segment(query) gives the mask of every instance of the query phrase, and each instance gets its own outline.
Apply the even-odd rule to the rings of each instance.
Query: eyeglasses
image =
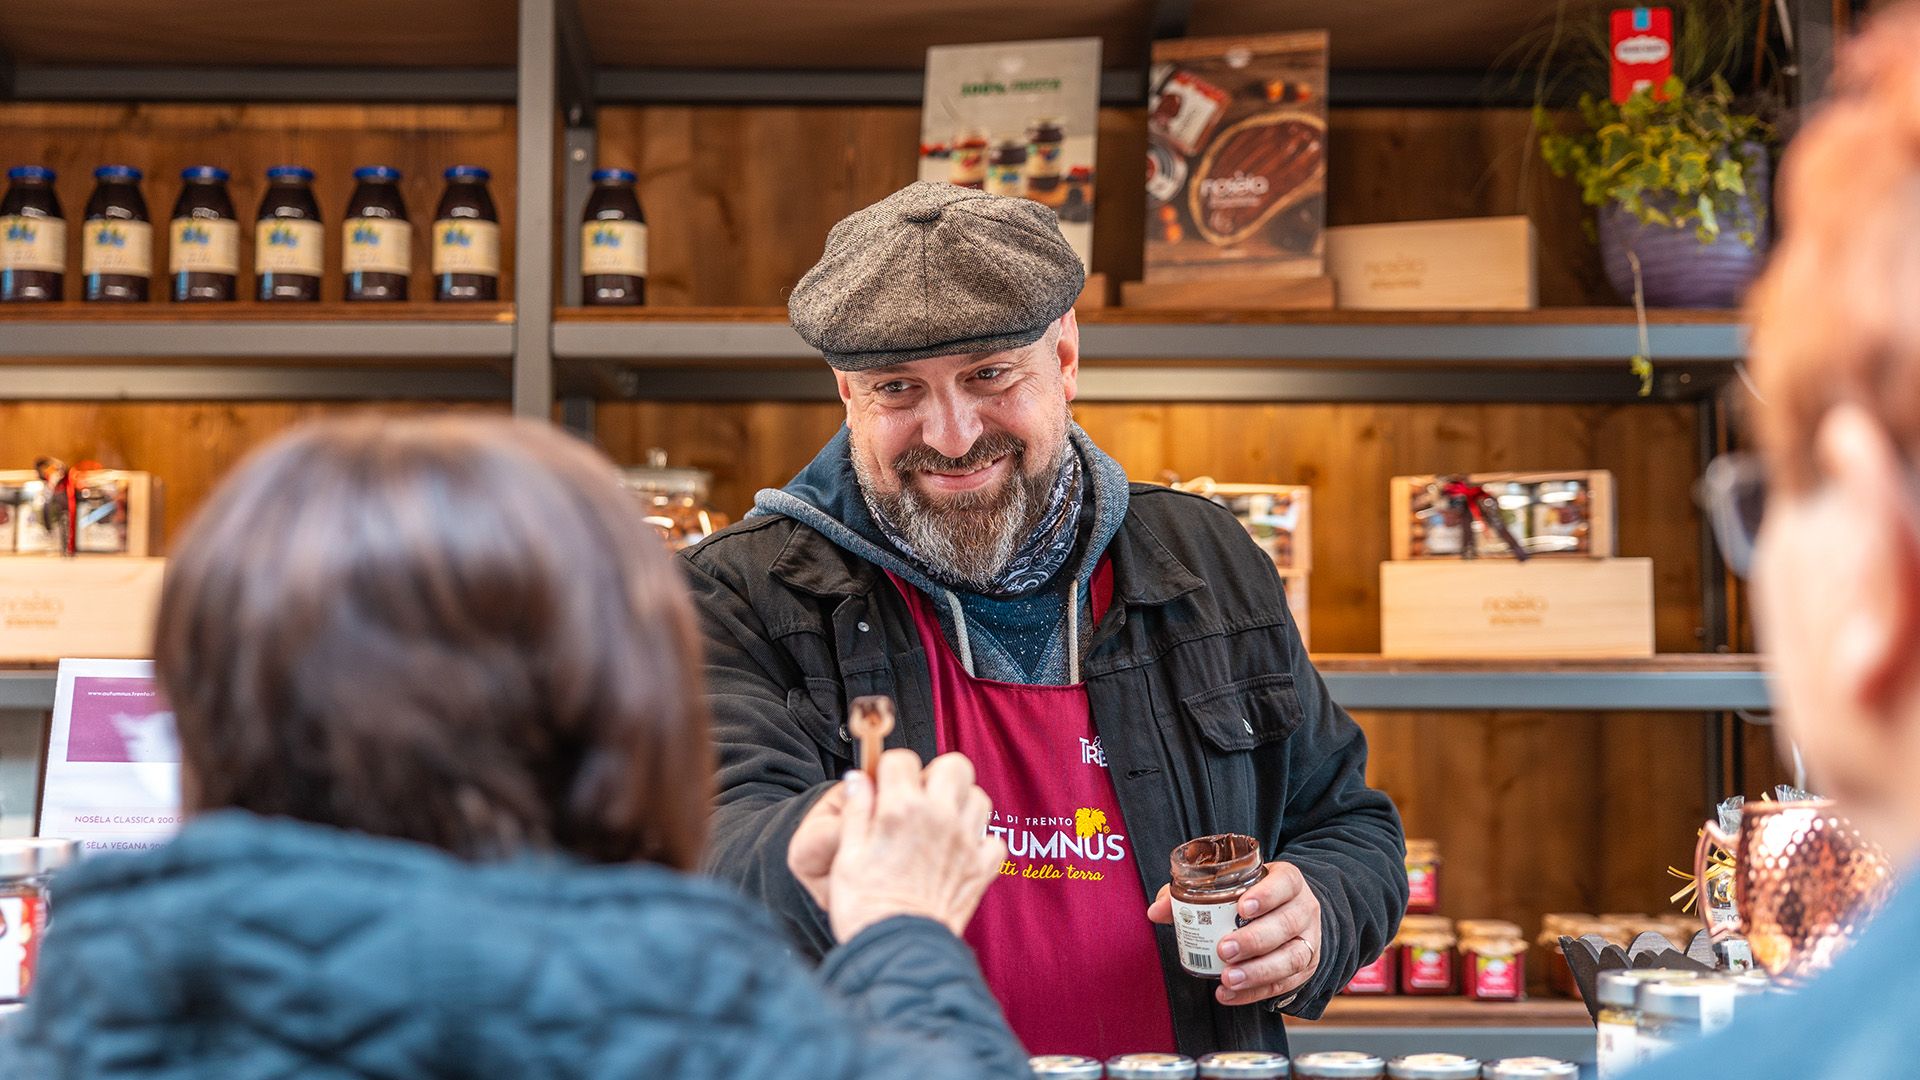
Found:
[[[1765,512],[1767,488],[1767,475],[1763,462],[1754,454],[1736,452],[1719,455],[1711,462],[1695,488],[1695,500],[1707,511],[1718,547],[1729,568],[1742,579],[1748,578],[1752,566],[1755,544]]]

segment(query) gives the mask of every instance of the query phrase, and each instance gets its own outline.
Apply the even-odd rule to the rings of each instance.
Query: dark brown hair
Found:
[[[366,417],[307,425],[258,451],[222,484],[176,546],[163,591],[156,636],[157,673],[178,718],[189,811],[236,808],[431,844],[472,859],[530,850],[563,850],[599,862],[646,860],[689,869],[703,845],[713,771],[691,606],[670,557],[604,457],[544,424],[475,417]]]

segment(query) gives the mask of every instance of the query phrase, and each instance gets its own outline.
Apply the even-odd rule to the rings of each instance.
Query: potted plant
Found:
[[[1765,0],[1674,0],[1673,75],[1660,87],[1641,87],[1622,103],[1604,93],[1609,47],[1604,9],[1569,24],[1563,0],[1551,36],[1534,56],[1539,69],[1534,116],[1543,160],[1555,174],[1575,180],[1584,202],[1597,208],[1597,235],[1608,280],[1625,301],[1664,307],[1728,307],[1736,305],[1764,258],[1768,237],[1771,126],[1762,116],[1774,112],[1775,89],[1762,78],[1770,63]],[[1579,97],[1578,123],[1566,131],[1544,104],[1549,86],[1571,80],[1587,88]],[[1751,64],[1748,96],[1738,99],[1729,80]],[[1563,49],[1569,27],[1574,50]]]

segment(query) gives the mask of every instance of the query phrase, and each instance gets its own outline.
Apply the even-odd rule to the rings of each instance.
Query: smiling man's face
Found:
[[[956,581],[980,590],[990,586],[1047,509],[1048,496],[1068,452],[1069,405],[1077,390],[1078,332],[1070,312],[1034,344],[1005,352],[934,357],[867,371],[836,374],[851,433],[854,468],[868,501],[892,523],[921,558]]]

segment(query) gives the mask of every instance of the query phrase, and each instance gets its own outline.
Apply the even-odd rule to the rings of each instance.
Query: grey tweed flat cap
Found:
[[[1054,211],[1027,199],[997,196],[940,182],[921,181],[841,220],[829,233],[822,258],[795,286],[788,304],[794,329],[837,370],[860,371],[934,356],[999,351],[1031,344],[1072,307],[1084,285],[1085,272],[1078,256],[1062,235]]]

